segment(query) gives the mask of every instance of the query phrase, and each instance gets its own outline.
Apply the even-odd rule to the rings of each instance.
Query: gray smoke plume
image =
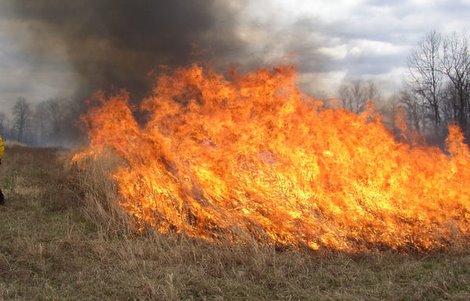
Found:
[[[75,72],[81,94],[91,92],[97,89],[126,88],[137,98],[141,97],[151,84],[149,74],[161,65],[172,67],[186,65],[192,61],[214,62],[218,64],[224,56],[243,52],[244,44],[237,36],[234,30],[237,12],[243,5],[243,1],[193,0],[89,0],[71,1],[49,0],[8,0],[16,18],[28,23],[31,31],[31,40],[26,43],[35,60],[44,59],[44,53],[50,48],[44,43],[57,44],[65,49],[68,62]],[[58,45],[49,45],[52,49]]]

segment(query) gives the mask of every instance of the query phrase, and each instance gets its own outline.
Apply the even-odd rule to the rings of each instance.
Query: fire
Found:
[[[143,127],[137,122],[125,91],[110,97],[97,95],[97,104],[83,118],[88,127],[89,145],[75,159],[103,154],[104,149],[111,149],[124,163],[112,173],[122,197],[121,206],[144,224],[155,228],[162,233],[179,233],[212,241],[221,239],[237,243],[253,239],[278,245],[353,251],[388,248],[396,250],[415,250],[422,251],[470,245],[470,153],[458,128],[452,126],[447,140],[448,154],[435,147],[414,146],[394,140],[372,108],[360,116],[344,110],[323,108],[322,103],[303,94],[295,85],[296,73],[294,68],[282,66],[271,70],[263,69],[243,75],[233,72],[227,77],[195,65],[159,77],[150,97],[143,101],[139,110],[148,117]]]

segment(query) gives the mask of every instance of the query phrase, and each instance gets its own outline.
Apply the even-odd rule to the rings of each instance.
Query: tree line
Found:
[[[409,123],[418,131],[425,133],[431,132],[437,135],[443,135],[450,122],[458,124],[468,139],[470,132],[470,47],[468,35],[456,33],[445,35],[433,30],[425,36],[409,57],[408,64],[409,71],[406,85],[402,92],[401,99],[407,111]]]
[[[371,100],[379,104],[379,109],[391,128],[395,130],[403,126],[396,124],[397,117],[403,118],[408,131],[418,134],[432,142],[442,143],[447,134],[447,129],[450,124],[457,124],[465,134],[467,141],[470,137],[470,40],[468,35],[464,33],[443,34],[437,31],[431,31],[423,37],[417,46],[413,49],[408,57],[407,64],[408,69],[404,77],[403,88],[388,99],[381,102],[381,94],[376,85],[373,81],[356,80],[342,82],[338,92],[341,106],[356,113],[364,111],[366,103]]]
[[[25,97],[19,97],[15,103],[10,114],[8,115],[0,111],[0,131],[4,139],[16,141],[20,143],[36,146],[67,146],[75,144],[80,134],[78,123],[78,117],[82,111],[78,101],[72,99],[58,98],[49,99],[36,104],[31,104]]]

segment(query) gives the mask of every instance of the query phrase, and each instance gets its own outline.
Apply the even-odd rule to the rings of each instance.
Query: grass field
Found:
[[[470,252],[462,254],[403,255],[390,252],[356,255],[329,252],[317,253],[289,250],[277,251],[270,247],[253,245],[245,246],[215,245],[182,237],[167,237],[150,232],[137,236],[128,224],[128,219],[112,203],[115,190],[112,183],[103,178],[104,165],[83,174],[64,166],[63,153],[57,150],[12,146],[7,149],[0,171],[0,183],[6,198],[6,205],[0,208],[0,300],[470,300]]]

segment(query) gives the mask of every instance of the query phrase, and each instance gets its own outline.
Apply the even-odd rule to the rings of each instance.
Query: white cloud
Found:
[[[452,2],[439,0],[431,1],[418,0],[410,1],[362,0],[352,1],[343,0],[337,1],[285,0],[252,0],[247,9],[248,13],[242,17],[248,33],[254,23],[257,30],[251,31],[252,43],[264,51],[263,56],[274,62],[276,57],[291,51],[297,51],[299,68],[303,73],[302,82],[305,86],[308,79],[317,80],[310,85],[322,85],[333,94],[338,81],[345,77],[375,78],[382,82],[387,94],[398,88],[405,70],[406,58],[411,50],[428,31],[435,29],[445,32],[460,31],[470,27],[470,6],[469,1]]]
[[[347,45],[344,44],[342,45],[331,47],[321,47],[317,49],[318,53],[322,54],[332,59],[337,60],[345,59],[349,52],[353,51],[348,49]]]

